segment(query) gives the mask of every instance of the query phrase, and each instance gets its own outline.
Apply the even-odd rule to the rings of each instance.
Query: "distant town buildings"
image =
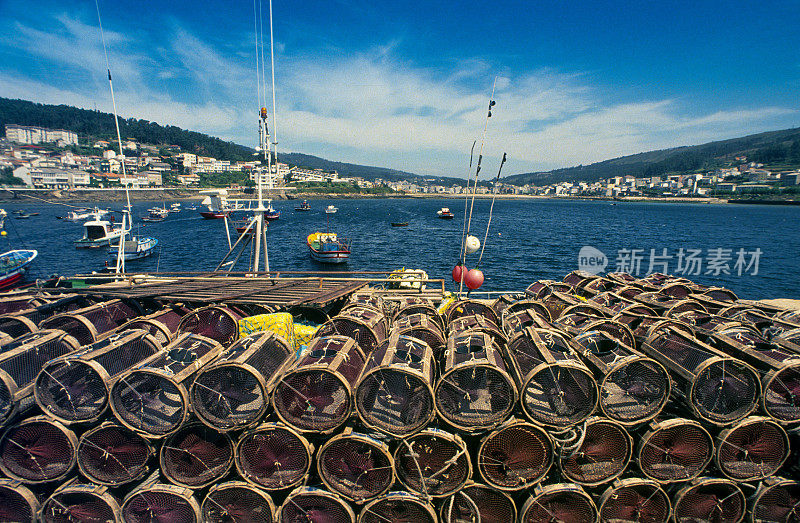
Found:
[[[39,127],[15,125],[16,124],[7,124],[5,127],[6,138],[13,143],[33,145],[43,143],[55,143],[60,147],[78,144],[78,134],[72,131],[62,130],[55,130]]]

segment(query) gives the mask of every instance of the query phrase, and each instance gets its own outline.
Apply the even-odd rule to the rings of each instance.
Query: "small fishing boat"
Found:
[[[12,250],[0,255],[0,289],[4,289],[9,287],[21,280],[27,270],[39,253],[35,250]]]
[[[27,213],[23,212],[19,212],[18,214],[17,212],[15,218],[18,219],[26,219],[30,218],[31,215]]]
[[[83,224],[85,229],[83,238],[74,241],[75,248],[97,248],[109,245],[119,240],[123,235],[122,229],[117,227],[112,227],[112,223],[107,220],[97,219],[93,219]]]
[[[161,215],[156,215],[150,214],[145,216],[144,216],[140,219],[144,222],[153,223],[165,221],[165,217]]]
[[[409,225],[409,222],[391,222],[391,226],[394,227],[405,227]]]
[[[200,191],[199,194],[205,196],[205,197],[201,204],[206,206],[207,210],[205,211],[200,211],[200,215],[205,219],[222,219],[231,215],[232,211],[229,207],[227,199],[227,190],[223,189],[214,189],[210,190]]]
[[[97,207],[92,208],[87,208],[77,209],[68,213],[64,217],[65,220],[73,222],[80,222],[95,217],[99,219],[111,213],[111,211],[106,209],[101,210]]]
[[[314,232],[307,237],[307,243],[311,258],[316,261],[324,263],[342,263],[347,261],[351,252],[349,240],[339,240],[337,233],[325,232]]]
[[[303,200],[303,201],[299,206],[295,207],[295,211],[303,212],[306,211],[310,211],[312,207],[308,204],[307,200]]]
[[[328,205],[325,210],[325,213],[328,214],[332,214],[337,212],[338,210],[338,208],[333,205]]]
[[[450,211],[450,209],[446,207],[442,207],[437,213],[438,217],[442,219],[452,219],[454,218],[454,214]]]
[[[280,211],[273,208],[270,201],[264,213],[264,218],[267,220],[272,221],[276,220],[280,218]]]
[[[159,243],[157,239],[149,237],[133,237],[132,239],[124,241],[123,248],[125,261],[140,259],[149,256],[154,252],[156,247]],[[110,246],[108,252],[115,261],[119,253],[119,244]]]

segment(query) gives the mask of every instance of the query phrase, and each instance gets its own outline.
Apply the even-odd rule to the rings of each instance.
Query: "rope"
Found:
[[[507,160],[507,156],[505,152],[504,152],[495,182],[493,189],[493,194],[487,226],[486,228],[484,240],[482,244],[478,262],[477,267],[479,268],[481,265],[482,258],[488,237],[488,234],[492,219],[493,212],[493,208],[495,203],[497,183],[498,183],[503,166]]]
[[[38,200],[42,202],[54,205],[60,205],[76,209],[82,209],[86,207],[75,206],[65,203],[55,202],[38,197],[24,194],[20,195],[20,196],[33,199]]]
[[[465,243],[466,231],[466,221],[468,201],[468,197],[465,197],[464,217],[465,218],[462,224],[462,233],[459,256],[460,261],[464,256]],[[473,162],[474,154],[474,150],[477,140],[474,140],[471,148],[470,157],[469,167],[467,175],[467,191],[469,191],[469,184],[470,186],[469,178],[471,171]]]

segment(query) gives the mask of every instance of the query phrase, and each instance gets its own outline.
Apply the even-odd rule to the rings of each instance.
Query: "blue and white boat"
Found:
[[[124,258],[127,261],[143,258],[152,255],[159,243],[158,239],[147,237],[134,237],[125,241],[123,246]],[[112,259],[116,260],[119,253],[119,243],[115,246],[111,246],[108,251]]]
[[[38,255],[38,251],[34,250],[12,250],[0,255],[0,289],[5,289],[20,281],[31,264]]]

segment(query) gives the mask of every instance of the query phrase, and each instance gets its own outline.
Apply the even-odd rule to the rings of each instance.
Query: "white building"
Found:
[[[37,188],[62,189],[73,188],[83,186],[88,186],[90,181],[90,177],[88,173],[84,171],[71,169],[49,168],[30,169],[31,184]]]
[[[72,131],[62,130],[54,130],[40,127],[28,126],[23,126],[12,124],[5,125],[6,138],[11,142],[23,144],[56,143],[60,146],[73,145],[78,145],[78,134]]]

